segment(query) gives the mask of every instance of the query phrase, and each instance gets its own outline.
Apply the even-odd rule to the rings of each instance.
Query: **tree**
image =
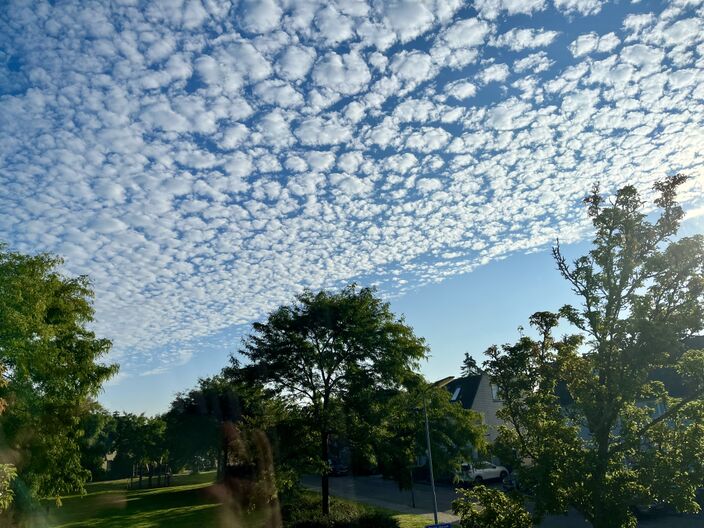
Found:
[[[11,507],[14,497],[14,492],[11,485],[16,477],[16,467],[12,464],[8,463],[0,464],[0,515]],[[0,387],[6,387],[8,383],[4,375],[4,368],[0,363]],[[0,415],[6,410],[6,401],[0,397]],[[3,432],[0,428],[0,434]]]
[[[211,467],[215,464],[222,472],[223,448],[222,426],[226,422],[241,419],[242,411],[239,399],[233,387],[221,377],[199,379],[197,387],[185,393],[178,394],[164,418],[167,429],[166,437],[168,442],[171,462],[177,467],[188,467],[193,471]]]
[[[461,371],[461,375],[464,377],[472,376],[482,374],[482,370],[479,366],[476,360],[466,351],[464,357],[462,364]]]
[[[531,528],[533,524],[530,514],[524,509],[520,500],[499,490],[487,487],[483,485],[479,485],[470,490],[458,490],[459,497],[453,503],[453,510],[460,518],[460,528]]]
[[[0,245],[0,364],[7,382],[0,390],[0,398],[7,402],[7,409],[0,419],[4,439],[3,456],[11,458],[17,469],[14,488],[19,506],[27,506],[35,497],[58,496],[65,493],[81,491],[89,473],[81,466],[79,441],[81,433],[80,422],[87,401],[96,396],[102,384],[117,371],[117,365],[106,365],[98,362],[110,349],[110,341],[98,338],[87,328],[93,320],[92,291],[87,277],[68,277],[59,273],[60,258],[45,254],[31,256],[8,251],[4,245]]]
[[[165,439],[166,424],[160,416],[148,417],[143,414],[137,415],[130,413],[125,413],[121,415],[115,414],[116,426],[114,447],[117,453],[115,461],[117,465],[136,467],[138,474],[138,485],[141,489],[144,476],[148,477],[148,487],[152,486],[152,480],[156,469],[162,465],[168,458],[168,452]]]
[[[425,356],[427,348],[423,340],[415,336],[411,328],[391,313],[389,305],[375,296],[374,290],[350,285],[336,293],[307,291],[297,297],[293,304],[280,307],[269,315],[265,323],[254,323],[252,333],[245,340],[243,353],[260,373],[261,378],[290,400],[306,408],[310,416],[309,421],[319,439],[319,463],[322,485],[322,507],[324,515],[329,513],[329,485],[328,478],[329,442],[336,425],[335,407],[345,406],[345,402],[353,398],[356,388],[373,388],[377,390],[398,387]]]
[[[81,455],[81,465],[91,473],[90,479],[94,481],[106,477],[106,471],[103,466],[106,462],[108,455],[114,451],[115,447],[117,423],[113,415],[96,402],[87,402],[87,409],[81,418],[80,422],[82,433],[79,439],[79,443]]]
[[[522,463],[521,478],[535,490],[536,513],[561,512],[572,506],[597,528],[636,525],[629,507],[639,503],[667,502],[681,511],[698,511],[694,493],[704,480],[704,352],[687,349],[688,338],[704,327],[704,237],[697,236],[674,239],[684,212],[675,201],[676,189],[686,178],[678,175],[656,184],[658,215],[651,221],[645,213],[646,205],[633,186],[622,187],[610,203],[601,196],[597,187],[585,201],[596,231],[591,252],[569,264],[558,245],[553,251],[559,270],[581,300],[580,307],[564,306],[559,313],[538,312],[531,319],[540,339],[522,338],[517,344],[490,348],[487,367],[504,400],[503,418],[511,425],[501,430],[499,441],[506,453],[513,453],[516,465]],[[580,331],[557,341],[551,333],[563,317]],[[669,394],[662,374],[676,378],[683,386],[682,394]]]
[[[401,489],[412,489],[412,472],[421,457],[427,457],[427,448],[423,404],[427,405],[434,470],[434,474],[445,477],[451,476],[461,463],[472,458],[474,450],[482,450],[486,447],[484,438],[485,432],[481,417],[477,412],[463,408],[461,404],[450,401],[451,395],[445,388],[430,386],[418,375],[418,379],[405,390],[397,391],[383,406],[383,420],[372,436],[382,475],[395,479]]]

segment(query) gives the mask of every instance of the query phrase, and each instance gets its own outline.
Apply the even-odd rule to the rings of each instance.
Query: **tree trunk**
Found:
[[[606,503],[607,490],[606,489],[606,478],[608,467],[609,429],[606,429],[597,433],[597,459],[593,474],[592,491],[592,503],[593,519],[592,523],[595,528],[610,528],[613,524],[613,519],[610,518],[609,509]]]
[[[153,463],[149,463],[148,466],[148,487],[151,488],[152,488],[152,484],[153,472],[154,468]]]
[[[329,515],[329,475],[327,467],[323,472],[321,481],[322,499],[322,511],[323,515]],[[329,461],[329,444],[328,446],[329,434],[327,431],[321,431],[321,453],[323,462],[327,465]]]

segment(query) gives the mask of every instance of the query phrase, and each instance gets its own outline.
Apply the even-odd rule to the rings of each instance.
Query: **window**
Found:
[[[492,383],[490,384],[491,388],[492,398],[495,401],[501,401],[501,399],[499,393],[499,388],[497,384]]]
[[[454,392],[451,398],[451,402],[457,402],[461,391],[461,387],[457,387]]]

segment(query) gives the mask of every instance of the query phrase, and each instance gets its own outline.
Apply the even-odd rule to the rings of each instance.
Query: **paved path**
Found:
[[[359,477],[330,477],[330,489],[331,495],[385,508],[403,513],[425,515],[432,524],[433,503],[430,485],[415,483],[415,509],[412,505],[412,497],[410,491],[401,491],[395,482],[383,479],[379,476]],[[704,528],[704,514],[681,516],[660,516],[639,521],[639,526],[665,528]],[[440,522],[454,522],[459,519],[452,512],[451,502],[456,498],[454,488],[448,485],[439,485],[436,487]],[[587,528],[591,526],[574,511],[565,516],[550,516],[541,523],[540,528]],[[315,476],[304,476],[301,483],[307,488],[320,491],[320,478]]]

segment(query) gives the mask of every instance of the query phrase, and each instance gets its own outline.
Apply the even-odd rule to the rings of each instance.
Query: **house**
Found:
[[[480,414],[483,422],[487,427],[487,441],[492,442],[497,438],[499,426],[505,423],[495,414],[503,406],[498,394],[498,388],[485,373],[465,377],[456,378],[444,387],[451,393],[451,400],[458,402],[466,409],[474,410]]]

